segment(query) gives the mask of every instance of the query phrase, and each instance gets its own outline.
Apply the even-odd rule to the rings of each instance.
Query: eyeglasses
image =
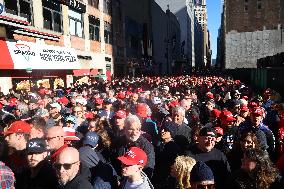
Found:
[[[78,110],[80,111],[72,111],[75,113],[82,113],[82,111]]]
[[[64,136],[56,136],[54,137],[46,137],[46,140],[49,141],[55,138],[62,137]]]
[[[65,164],[54,163],[53,166],[56,170],[61,170],[61,166],[62,167],[66,170],[70,170],[72,166],[73,165],[79,162],[77,161],[73,163],[63,163]]]

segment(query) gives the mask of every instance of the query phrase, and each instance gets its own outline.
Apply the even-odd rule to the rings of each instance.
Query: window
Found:
[[[112,6],[111,0],[104,0],[103,8],[103,12],[107,14],[111,15],[112,9],[111,5]]]
[[[31,0],[4,0],[5,9],[5,13],[6,12],[10,14],[16,15],[27,19],[28,22],[31,22],[32,20],[32,5]]]
[[[82,14],[74,10],[70,9],[69,10],[69,20],[70,34],[73,35],[80,37],[83,37],[83,19]]]
[[[244,11],[247,12],[248,10],[248,5],[244,5]]]
[[[94,16],[89,15],[89,28],[90,40],[100,41],[100,22],[99,18],[95,18]]]
[[[88,4],[98,9],[99,4],[99,0],[88,0]]]
[[[43,0],[42,3],[43,7],[43,11],[44,27],[46,29],[52,30],[58,32],[62,32],[62,15],[61,8],[60,4],[55,2],[51,0]]]
[[[111,28],[111,24],[107,22],[105,22],[104,29],[104,37],[105,43],[106,43],[110,44],[111,42],[112,37],[111,30],[112,32]]]
[[[262,5],[261,0],[258,0],[257,3],[257,8],[258,10],[262,9]]]

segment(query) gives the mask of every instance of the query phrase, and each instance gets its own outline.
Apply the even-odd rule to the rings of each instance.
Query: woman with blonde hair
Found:
[[[190,180],[190,174],[193,168],[197,161],[192,158],[187,156],[179,156],[175,159],[175,163],[171,166],[171,176],[175,178],[176,182],[175,184],[175,188],[182,189],[188,189],[191,187]]]

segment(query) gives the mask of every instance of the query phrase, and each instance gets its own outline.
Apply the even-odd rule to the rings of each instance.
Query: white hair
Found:
[[[131,124],[136,123],[140,125],[141,127],[141,122],[138,116],[130,114],[131,115],[129,115],[126,117],[124,123],[126,128],[127,127],[131,125]]]
[[[172,113],[177,113],[175,112],[181,113],[184,117],[185,115],[185,109],[184,108],[180,106],[177,106],[172,109]]]

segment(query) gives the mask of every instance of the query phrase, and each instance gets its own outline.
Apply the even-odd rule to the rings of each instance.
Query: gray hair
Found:
[[[24,102],[18,102],[17,107],[17,108],[21,113],[23,115],[28,115],[29,109],[28,105]]]
[[[125,127],[127,127],[132,124],[135,123],[139,124],[141,127],[141,122],[138,116],[134,115],[129,115],[125,118],[124,125],[125,123]]]
[[[185,115],[185,109],[184,108],[180,106],[177,106],[172,109],[172,113],[177,113],[175,112],[181,113],[184,117]]]

